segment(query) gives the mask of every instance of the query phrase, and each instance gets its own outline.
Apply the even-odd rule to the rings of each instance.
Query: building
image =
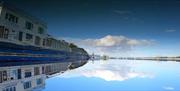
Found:
[[[67,44],[64,43],[68,43],[62,40],[58,40],[54,38],[47,33],[47,24],[43,21],[34,17],[27,13],[22,10],[16,8],[11,5],[7,4],[8,3],[1,2],[0,5],[0,40],[3,41],[17,44],[22,45],[29,45],[39,47],[54,49],[59,49],[66,50],[70,51],[70,48],[68,48]]]
[[[11,5],[7,4],[8,3],[1,2],[0,5],[0,49],[1,47],[0,54],[0,61],[22,61],[26,60],[31,61],[61,61],[77,59],[80,60],[85,60],[89,59],[88,53],[83,49],[76,46],[77,47],[70,47],[71,45],[70,44],[72,43],[69,43],[63,40],[59,40],[54,38],[47,33],[47,24],[43,21],[34,17],[27,13],[22,10],[16,8]]]

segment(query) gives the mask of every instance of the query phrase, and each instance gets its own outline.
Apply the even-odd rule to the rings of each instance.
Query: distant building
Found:
[[[102,58],[100,57],[102,56],[93,54],[91,55],[90,56],[91,60],[100,60]]]

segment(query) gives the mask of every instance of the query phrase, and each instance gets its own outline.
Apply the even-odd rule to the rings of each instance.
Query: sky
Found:
[[[42,0],[4,0],[9,3],[10,3],[18,8],[22,9],[32,15],[43,20],[48,23],[48,32],[55,37],[59,39],[64,39],[86,49],[90,54],[94,53],[96,54],[122,57],[127,56],[180,56],[180,48],[179,50],[180,42],[178,41],[180,38],[180,25],[179,27],[180,21],[180,0],[118,0]]]

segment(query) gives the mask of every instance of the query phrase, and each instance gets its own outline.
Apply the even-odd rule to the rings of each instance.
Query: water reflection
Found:
[[[93,77],[98,78],[100,78],[107,81],[122,81],[127,80],[133,78],[153,78],[154,75],[150,72],[141,71],[135,70],[135,68],[138,64],[138,61],[134,62],[136,61],[126,61],[122,60],[112,61],[104,61],[100,60],[102,61],[96,61],[95,63],[93,60],[91,64],[91,62],[81,69],[79,69],[67,72],[66,74],[59,76],[62,77],[67,78],[75,76],[84,76],[89,78]]]
[[[0,91],[30,91],[41,90],[45,88],[45,80],[48,78],[50,78],[61,74],[65,72],[79,67],[82,66],[88,62],[86,61],[75,61],[71,62],[62,62],[38,64],[24,65],[21,64],[23,63],[8,63],[10,64],[5,63],[1,63],[0,70]]]
[[[180,73],[179,68],[180,70],[180,64],[179,62],[169,61],[158,61],[130,60],[111,60],[105,61],[99,60],[101,61],[97,61],[89,62],[84,66],[80,68],[66,72],[66,73],[56,77],[56,78],[52,79],[47,82],[51,83],[51,84],[47,84],[47,89],[46,87],[45,91],[51,91],[51,89],[59,89],[54,86],[51,85],[54,81],[58,84],[63,84],[61,88],[64,91],[85,91],[83,90],[90,91],[114,91],[118,90],[131,91],[164,91],[168,90],[179,91],[180,89],[179,85],[177,84],[180,84]],[[80,84],[78,85],[71,83],[72,88],[68,88],[67,84],[69,83],[65,83],[69,81],[76,81]],[[63,86],[66,86],[67,88],[63,88]],[[84,86],[84,82],[88,82],[85,84]]]
[[[86,91],[114,91],[118,90],[133,91],[164,91],[168,90],[179,91],[180,89],[179,85],[180,83],[180,63],[171,61],[146,61],[140,60],[142,61],[134,60],[112,60],[104,61],[101,60],[97,61],[80,61],[51,63],[35,64],[23,65],[25,64],[1,64],[0,71],[0,91],[57,91]]]

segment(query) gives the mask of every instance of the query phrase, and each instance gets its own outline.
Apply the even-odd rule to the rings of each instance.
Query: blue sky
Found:
[[[48,23],[48,29],[49,33],[57,38],[69,39],[68,41],[74,42],[80,46],[85,48],[89,53],[93,53],[93,52],[101,54],[101,55],[106,54],[113,56],[113,55],[118,56],[167,56],[175,56],[180,55],[180,51],[179,48],[180,44],[178,40],[180,39],[179,32],[180,26],[180,12],[178,12],[180,9],[180,1],[176,0],[136,0],[138,1],[130,0],[48,0],[42,1],[38,0],[5,0],[8,2],[45,21]],[[112,41],[116,37],[122,36],[127,37],[122,41],[126,41],[126,42],[132,44],[132,40],[136,40],[136,45],[133,41],[133,46],[128,44],[124,44],[124,42],[116,41],[116,43],[110,47],[105,45],[109,43],[103,43],[104,45],[99,46],[92,44],[89,46],[84,42],[88,39],[96,41],[97,45],[98,40],[104,39],[105,42],[107,42],[106,40],[107,36],[111,36]],[[118,48],[123,45],[127,46],[129,48]],[[150,43],[142,43],[142,39],[147,41]],[[74,40],[82,41],[84,43],[78,43]],[[108,51],[106,50],[116,50],[117,52]],[[90,47],[93,45],[94,49]],[[97,52],[96,50],[101,50]]]

